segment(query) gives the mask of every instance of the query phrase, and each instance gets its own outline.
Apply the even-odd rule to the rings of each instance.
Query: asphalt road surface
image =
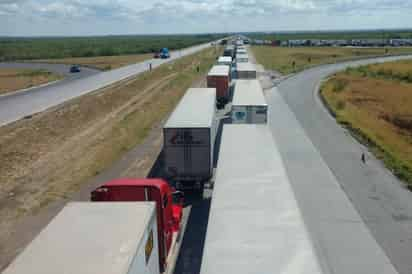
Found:
[[[160,65],[197,52],[210,46],[212,43],[208,43],[177,51],[171,52],[171,58],[167,59],[152,59],[139,63],[123,67],[113,70],[99,73],[77,79],[69,79],[58,82],[56,84],[50,85],[36,89],[32,89],[26,92],[16,93],[9,96],[0,97],[0,126],[13,122],[33,114],[40,112],[69,100],[112,84],[116,82],[136,75],[149,70],[149,63],[154,68]]]
[[[72,80],[90,76],[101,71],[96,69],[85,67],[81,67],[81,71],[77,73],[70,73],[70,69],[71,65],[61,64],[36,63],[29,62],[0,62],[0,68],[5,68],[28,69],[43,69],[55,73],[62,75],[68,80]]]
[[[362,274],[393,273],[408,274],[412,273],[412,193],[405,189],[400,181],[391,174],[373,155],[367,154],[367,164],[361,163],[361,153],[368,150],[354,140],[347,131],[338,125],[325,109],[320,100],[317,92],[320,81],[329,75],[352,65],[359,65],[401,59],[397,57],[388,57],[322,66],[305,71],[281,82],[278,87],[271,90],[268,100],[270,107],[270,126],[283,158],[293,188],[325,273],[344,274]]]

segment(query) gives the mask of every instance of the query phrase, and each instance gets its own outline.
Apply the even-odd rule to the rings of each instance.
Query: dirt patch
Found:
[[[15,91],[41,85],[50,82],[58,80],[63,78],[63,76],[44,70],[15,69],[10,69],[0,68],[0,94],[9,93]]]
[[[26,120],[22,120],[7,126],[0,128],[0,158],[3,163],[0,167],[0,217],[2,221],[0,225],[0,243],[7,243],[7,238],[19,238],[15,233],[18,222],[37,214],[47,206],[67,200],[89,180],[102,172],[116,160],[142,142],[148,135],[167,115],[174,107],[184,93],[197,79],[201,79],[215,61],[218,54],[214,49],[209,49],[195,55],[183,58],[172,64],[168,64],[135,78],[76,99]],[[155,152],[134,160],[132,165],[121,174],[127,176],[143,176],[142,171],[146,171],[152,163]],[[2,254],[12,254],[17,250],[0,244],[0,265],[4,266],[7,261]],[[157,139],[155,145],[160,147],[162,139]],[[200,74],[195,70],[199,64]]]

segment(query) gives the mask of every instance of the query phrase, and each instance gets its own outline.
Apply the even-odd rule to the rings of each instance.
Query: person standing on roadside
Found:
[[[364,154],[362,151],[361,158],[361,160],[365,165],[366,161],[365,152]]]

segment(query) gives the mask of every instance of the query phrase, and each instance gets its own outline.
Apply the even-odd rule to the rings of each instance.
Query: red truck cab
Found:
[[[168,256],[174,240],[178,238],[181,226],[183,207],[183,196],[181,192],[177,192],[166,182],[162,179],[117,179],[104,184],[91,192],[91,200],[105,202],[152,201],[156,202],[157,217],[159,261],[160,268],[162,273],[166,269]],[[178,198],[178,201],[174,201],[174,198]]]

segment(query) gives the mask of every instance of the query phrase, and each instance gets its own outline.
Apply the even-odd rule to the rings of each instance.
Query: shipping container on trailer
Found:
[[[232,57],[228,56],[222,56],[218,58],[218,65],[226,65],[230,67],[232,66]]]
[[[240,53],[236,54],[236,63],[245,63],[249,62],[249,58],[248,54],[243,53]]]
[[[166,175],[175,182],[178,189],[183,189],[187,187],[193,187],[196,185],[203,188],[203,183],[212,177],[213,171],[213,151],[217,127],[217,122],[215,117],[216,109],[216,88],[191,88],[186,93],[167,121],[163,129],[164,139],[164,164]]]
[[[255,79],[257,78],[257,74],[256,67],[254,64],[248,62],[246,63],[238,63],[236,67],[236,75],[238,79]]]
[[[218,101],[222,101],[225,103],[229,100],[229,96],[230,76],[230,67],[226,65],[216,65],[212,67],[207,76],[207,87],[210,88],[216,88],[216,96]]]
[[[289,181],[278,149],[275,143],[269,128],[265,125],[229,125],[224,126],[221,146],[208,223],[200,274],[242,274],[259,273],[318,274],[323,273]]]
[[[50,274],[64,273],[77,274],[129,274],[133,273],[150,274],[159,274],[156,214],[154,202],[127,203],[110,203],[72,202],[65,206],[62,210],[41,232],[8,267],[2,274],[20,274],[27,273]]]
[[[255,79],[256,80],[237,80],[235,85],[233,101],[232,102],[232,123],[241,124],[266,124],[268,115],[268,106],[265,98],[263,92],[263,90],[259,81]]]
[[[229,46],[225,47],[223,55],[226,56],[228,56],[234,58],[235,54],[235,46],[233,45],[227,45]]]

